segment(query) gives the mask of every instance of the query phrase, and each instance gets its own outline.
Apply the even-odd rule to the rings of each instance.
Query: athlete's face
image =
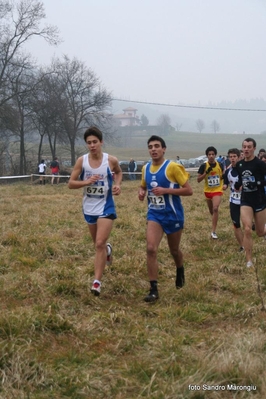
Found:
[[[162,145],[160,141],[154,140],[156,141],[153,141],[149,142],[148,146],[149,154],[153,161],[158,161],[162,159],[163,159],[165,152],[166,149],[162,147]]]
[[[243,141],[242,146],[243,151],[245,160],[246,159],[250,159],[254,157],[254,153],[256,149],[256,147],[254,147],[254,145],[252,141]]]
[[[216,156],[214,151],[209,151],[207,155],[208,159],[209,164],[210,163],[214,163],[215,162],[215,158]]]
[[[103,142],[99,140],[96,136],[95,136],[92,135],[87,137],[86,142],[88,146],[89,152],[92,154],[98,154],[101,150],[101,149]]]
[[[229,159],[232,166],[235,167],[236,164],[239,160],[240,159],[237,155],[237,154],[230,153],[229,155]]]

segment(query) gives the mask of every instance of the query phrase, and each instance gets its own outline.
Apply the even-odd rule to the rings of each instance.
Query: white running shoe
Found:
[[[91,292],[96,296],[99,296],[100,294],[101,288],[101,284],[97,282],[94,282],[91,288]]]
[[[211,233],[211,238],[216,239],[218,239],[218,237],[216,233],[214,232]]]
[[[252,261],[248,261],[246,265],[247,269],[248,268],[253,266],[253,262]]]
[[[107,248],[107,254],[106,265],[109,266],[112,264],[112,245],[109,243],[106,244]]]

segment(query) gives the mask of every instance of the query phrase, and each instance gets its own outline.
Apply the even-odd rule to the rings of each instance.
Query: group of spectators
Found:
[[[56,156],[53,161],[50,163],[51,175],[52,175],[51,182],[52,186],[54,183],[56,177],[56,184],[59,184],[59,172],[60,168],[58,159]],[[40,164],[38,166],[39,179],[39,183],[45,185],[46,181],[45,178],[47,166],[44,160],[41,160]]]

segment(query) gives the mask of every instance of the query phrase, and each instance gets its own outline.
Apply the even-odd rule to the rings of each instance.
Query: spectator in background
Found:
[[[137,164],[131,157],[128,167],[128,169],[130,180],[136,180],[136,176],[134,172],[138,171],[137,170]]]
[[[261,156],[261,160],[264,162],[266,162],[266,152],[264,152]]]
[[[263,154],[266,152],[265,149],[261,148],[263,149],[260,149],[258,154],[258,158],[261,159]]]
[[[224,172],[226,168],[225,167],[225,160],[224,156],[220,155],[219,155],[217,159],[216,159],[222,167],[223,172]]]
[[[59,166],[58,158],[56,156],[52,162],[51,161],[50,167],[52,175],[51,183],[53,186],[55,177],[56,176],[60,175],[59,174],[60,167]],[[57,184],[59,184],[59,177],[57,177]]]
[[[227,169],[230,165],[231,164],[229,155],[227,155],[225,161],[225,169]],[[239,153],[240,155],[240,152]]]
[[[179,156],[176,156],[176,163],[182,165],[183,165],[181,161]]]
[[[38,170],[40,177],[39,182],[40,184],[44,184],[45,186],[45,178],[44,174],[45,176],[46,167],[47,167],[44,160],[41,160],[41,162],[38,166]]]

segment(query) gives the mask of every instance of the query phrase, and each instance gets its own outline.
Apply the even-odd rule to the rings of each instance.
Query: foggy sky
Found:
[[[266,0],[136,0],[132,1],[120,0],[43,0],[46,13],[46,22],[57,26],[64,41],[57,48],[49,46],[40,39],[34,39],[27,48],[41,65],[49,64],[54,55],[61,57],[64,53],[71,58],[75,57],[82,61],[96,73],[105,87],[112,92],[113,97],[131,100],[178,104],[196,104],[205,105],[210,102],[215,103],[222,101],[234,101],[238,99],[266,98],[266,78],[265,74],[266,56],[265,46],[266,34]]]

